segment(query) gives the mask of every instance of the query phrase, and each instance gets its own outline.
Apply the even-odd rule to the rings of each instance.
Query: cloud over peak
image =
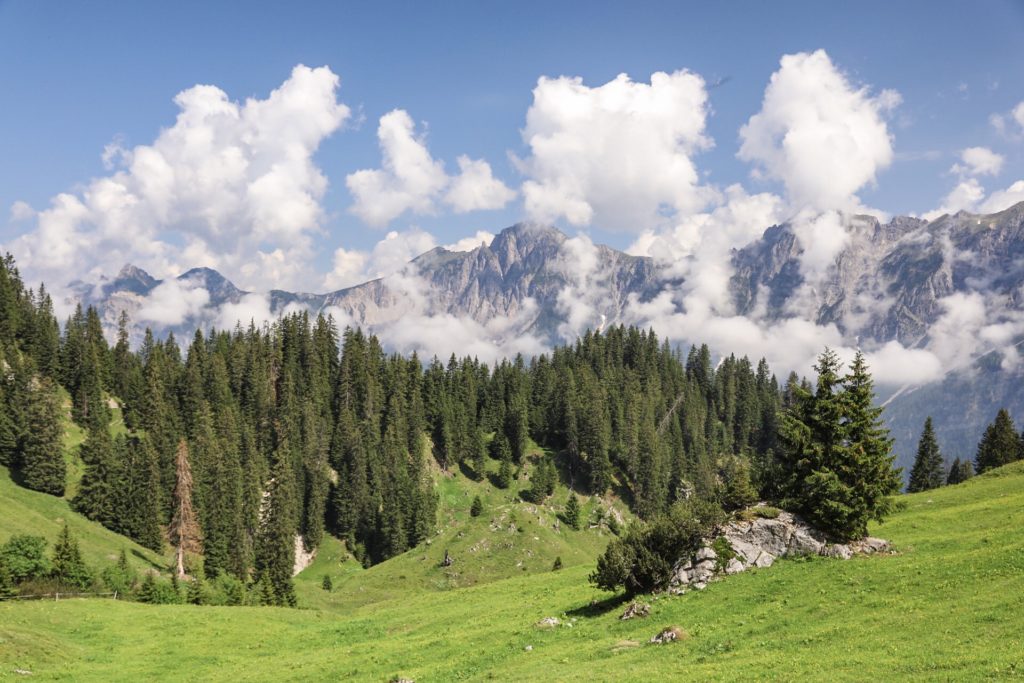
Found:
[[[311,68],[299,64],[285,82],[264,99],[250,98],[243,103],[233,102],[221,88],[200,84],[179,93],[173,100],[180,110],[173,125],[162,130],[151,144],[125,149],[118,143],[104,151],[104,159],[112,168],[112,174],[92,180],[77,192],[59,194],[36,217],[35,228],[9,245],[26,271],[58,288],[74,278],[91,278],[116,270],[126,261],[136,262],[159,276],[172,275],[198,263],[219,267],[246,286],[263,287],[294,285],[303,259],[309,254],[311,234],[318,232],[323,213],[320,203],[328,181],[312,159],[320,143],[350,117],[350,109],[335,98],[340,79],[327,67]],[[292,266],[275,271],[271,282],[259,264],[279,252],[288,254]]]
[[[655,72],[648,83],[634,82],[624,73],[602,86],[589,87],[579,78],[539,78],[521,135],[531,154],[517,163],[527,178],[522,187],[527,217],[546,223],[562,219],[575,226],[596,225],[609,229],[639,232],[663,222],[666,215],[688,214],[706,204],[706,190],[699,185],[699,175],[691,156],[713,144],[704,132],[708,108],[704,79],[690,71],[682,70],[671,73]]]
[[[819,210],[840,209],[849,210],[858,208],[857,191],[875,181],[878,172],[889,166],[893,158],[892,139],[883,115],[900,103],[899,93],[887,89],[872,97],[867,87],[855,87],[833,63],[824,50],[783,56],[765,91],[761,109],[741,128],[739,158],[757,165],[756,175],[782,182],[792,204],[798,208],[806,206]]]

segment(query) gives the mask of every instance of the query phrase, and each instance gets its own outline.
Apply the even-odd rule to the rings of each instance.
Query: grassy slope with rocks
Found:
[[[32,671],[37,679],[132,680],[168,677],[201,680],[385,680],[400,675],[418,680],[587,680],[886,679],[961,680],[1022,675],[1024,665],[1024,463],[1017,463],[956,486],[906,497],[908,507],[871,532],[894,541],[899,554],[841,560],[782,560],[769,569],[750,571],[713,584],[703,592],[653,599],[649,618],[619,621],[622,605],[587,585],[588,564],[445,591],[403,591],[396,587],[393,600],[304,610],[145,605],[95,600],[0,604],[0,676],[11,676],[14,668]],[[335,592],[353,592],[376,572],[388,572],[387,564],[337,579]],[[673,624],[686,632],[681,642],[650,645],[647,639]],[[327,549],[299,584],[319,580],[331,551]],[[540,629],[535,622],[550,615],[563,620],[558,628]]]
[[[591,566],[613,536],[605,524],[596,523],[611,506],[623,520],[632,517],[619,500],[582,497],[581,530],[572,530],[561,517],[570,490],[559,482],[553,495],[540,505],[523,501],[518,493],[529,488],[529,473],[535,469],[541,450],[531,443],[530,453],[517,481],[507,491],[494,487],[488,480],[476,481],[461,474],[436,472],[436,492],[439,498],[437,532],[427,543],[366,570],[346,552],[343,544],[327,536],[313,563],[296,578],[301,607],[344,608],[403,597],[414,591],[445,591],[529,574],[550,573],[556,558],[561,558],[563,567],[582,565]],[[469,514],[474,496],[480,496],[484,510],[477,518]],[[320,588],[324,574],[331,576],[334,589],[329,595]],[[454,560],[449,568],[441,565],[446,549]],[[498,462],[488,459],[489,474],[497,474]]]

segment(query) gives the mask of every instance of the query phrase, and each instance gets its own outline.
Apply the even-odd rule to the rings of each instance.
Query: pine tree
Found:
[[[483,511],[483,504],[481,499],[479,495],[476,495],[473,500],[470,509],[470,513],[472,517],[478,517]]]
[[[298,526],[296,511],[296,492],[294,472],[291,461],[292,455],[287,441],[283,441],[275,453],[271,480],[267,488],[265,507],[258,545],[256,561],[257,571],[261,578],[269,583],[273,597],[273,604],[294,606],[296,602],[292,573],[295,560],[295,538]]]
[[[943,459],[934,432],[932,419],[929,415],[925,422],[922,434],[919,441],[916,457],[911,471],[907,491],[911,493],[937,488],[944,483],[945,473],[943,467]]]
[[[71,535],[66,522],[55,545],[53,554],[51,576],[63,585],[84,590],[92,584],[92,576],[82,557],[77,540]]]
[[[179,443],[175,460],[176,482],[173,495],[173,513],[168,532],[171,542],[176,548],[176,567],[175,576],[182,578],[186,577],[185,564],[185,553],[199,553],[202,549],[202,544],[200,530],[192,499],[193,493],[193,482],[188,448],[184,440]]]
[[[78,512],[110,529],[119,530],[118,523],[124,521],[117,503],[118,494],[124,490],[120,469],[115,459],[113,443],[106,427],[91,429],[80,450],[80,455],[85,467],[78,491],[72,501],[72,507]]]
[[[835,353],[827,348],[817,362],[818,382],[816,392],[812,394],[801,388],[797,392],[795,405],[784,413],[780,438],[782,449],[781,460],[787,477],[785,506],[794,508],[822,530],[841,539],[850,539],[865,535],[868,520],[881,519],[888,511],[889,497],[900,489],[899,473],[893,468],[892,443],[881,422],[882,409],[874,406],[873,384],[862,353],[858,352],[848,374],[841,379],[838,372],[841,366]]]
[[[728,461],[723,473],[724,483],[721,500],[723,508],[728,511],[740,509],[757,502],[757,492],[751,483],[750,468],[745,459],[741,457],[731,457]]]
[[[955,485],[963,482],[974,476],[974,471],[971,462],[967,460],[961,461],[960,458],[955,458],[950,468],[946,482],[947,485]]]
[[[26,487],[56,496],[62,496],[65,488],[66,468],[62,450],[62,429],[60,419],[60,410],[56,393],[54,388],[48,379],[39,380],[37,388],[29,391],[25,427],[22,433],[21,475]]]
[[[486,477],[486,466],[488,450],[484,440],[482,429],[478,428],[473,431],[471,464],[476,478],[481,481]]]
[[[1,559],[0,561],[0,599],[8,598],[14,596],[16,593],[16,586],[10,572]]]
[[[1024,457],[1024,446],[1006,409],[1002,408],[998,412],[994,421],[986,428],[983,437],[978,446],[975,461],[975,471],[980,474],[990,469],[1016,461]]]
[[[510,453],[501,459],[496,479],[496,485],[500,488],[507,489],[514,483],[514,469]]]
[[[581,508],[577,497],[575,493],[571,493],[567,501],[564,514],[566,523],[575,530],[579,530],[580,526]]]

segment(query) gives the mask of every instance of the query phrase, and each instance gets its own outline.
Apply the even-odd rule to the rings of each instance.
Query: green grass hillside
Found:
[[[907,508],[871,532],[894,541],[898,554],[843,560],[784,561],[712,584],[705,592],[655,599],[650,617],[620,622],[621,605],[586,585],[587,565],[485,583],[453,591],[395,591],[395,598],[360,606],[298,610],[268,608],[160,607],[100,600],[0,604],[0,676],[15,677],[14,668],[33,672],[36,681],[60,678],[84,681],[167,679],[192,680],[387,680],[399,674],[419,681],[458,680],[970,680],[1024,676],[1024,463],[1016,463],[958,486],[906,497]],[[687,638],[668,645],[648,645],[649,637],[670,624],[685,630]],[[353,592],[375,569],[346,578],[344,591]],[[537,620],[556,615],[564,625],[551,629],[537,628]]]
[[[300,606],[342,609],[404,596],[411,592],[451,590],[514,577],[551,572],[555,559],[560,558],[564,568],[580,565],[591,567],[612,536],[606,524],[599,523],[611,507],[620,519],[632,518],[620,500],[581,496],[581,530],[572,530],[561,518],[570,490],[560,483],[552,496],[542,505],[524,502],[518,492],[529,487],[529,472],[535,468],[540,449],[534,446],[526,467],[515,484],[506,491],[492,486],[488,480],[476,481],[460,473],[436,473],[436,489],[439,499],[437,534],[424,544],[388,561],[364,570],[337,540],[327,537],[312,565],[296,577]],[[481,497],[484,512],[476,518],[469,515],[474,496]],[[320,585],[325,574],[331,576],[335,591],[325,594]],[[450,567],[441,566],[446,549],[454,560]],[[498,462],[487,461],[492,474],[497,471]]]
[[[68,467],[65,496],[60,498],[29,490],[15,484],[8,468],[0,466],[0,544],[15,534],[28,534],[45,537],[52,546],[66,520],[72,533],[78,540],[85,560],[96,569],[116,562],[121,550],[125,550],[129,563],[139,570],[154,569],[165,570],[170,564],[170,559],[140,546],[129,539],[106,529],[73,511],[68,502],[76,492],[84,470],[79,451],[87,433],[70,418],[71,400],[62,387],[61,398],[64,407],[63,424],[64,457]],[[112,407],[111,434],[115,436],[126,431],[120,407]]]
[[[162,570],[170,565],[170,558],[161,556],[135,543],[129,539],[113,532],[71,510],[68,500],[22,488],[12,481],[9,470],[5,467],[0,467],[0,544],[16,534],[29,534],[45,537],[52,547],[66,520],[72,533],[78,540],[85,560],[94,568],[100,568],[116,562],[121,550],[125,550],[129,561],[139,570],[154,568]]]

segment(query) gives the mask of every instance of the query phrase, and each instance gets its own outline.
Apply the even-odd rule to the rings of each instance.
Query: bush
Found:
[[[470,513],[472,517],[478,517],[483,511],[483,504],[481,499],[478,494],[473,500],[470,509]]]
[[[333,589],[333,583],[330,575],[326,574],[322,577],[322,588],[324,591],[331,592]]]
[[[17,535],[12,537],[0,547],[0,563],[5,567],[13,583],[17,584],[47,575],[51,569],[50,561],[45,554],[47,543],[43,537],[24,535]]]
[[[234,576],[222,571],[214,580],[207,585],[207,605],[235,606],[245,604],[246,592],[244,583]]]
[[[117,564],[105,568],[100,575],[104,586],[121,597],[127,597],[134,593],[138,583],[138,575],[128,564],[128,559],[123,550]]]
[[[179,604],[183,601],[180,592],[170,583],[156,580],[153,574],[147,573],[139,592],[139,601],[150,604]]]
[[[554,561],[552,569],[554,571],[562,570],[563,564],[560,556],[557,556]]]
[[[668,587],[674,565],[683,556],[694,553],[701,547],[703,538],[709,535],[725,519],[721,509],[712,504],[701,501],[685,501],[674,504],[668,514],[656,517],[647,523],[637,523],[630,526],[624,537],[613,540],[598,561],[597,568],[589,577],[590,582],[600,588],[611,592],[623,587],[628,595],[651,592]]]

